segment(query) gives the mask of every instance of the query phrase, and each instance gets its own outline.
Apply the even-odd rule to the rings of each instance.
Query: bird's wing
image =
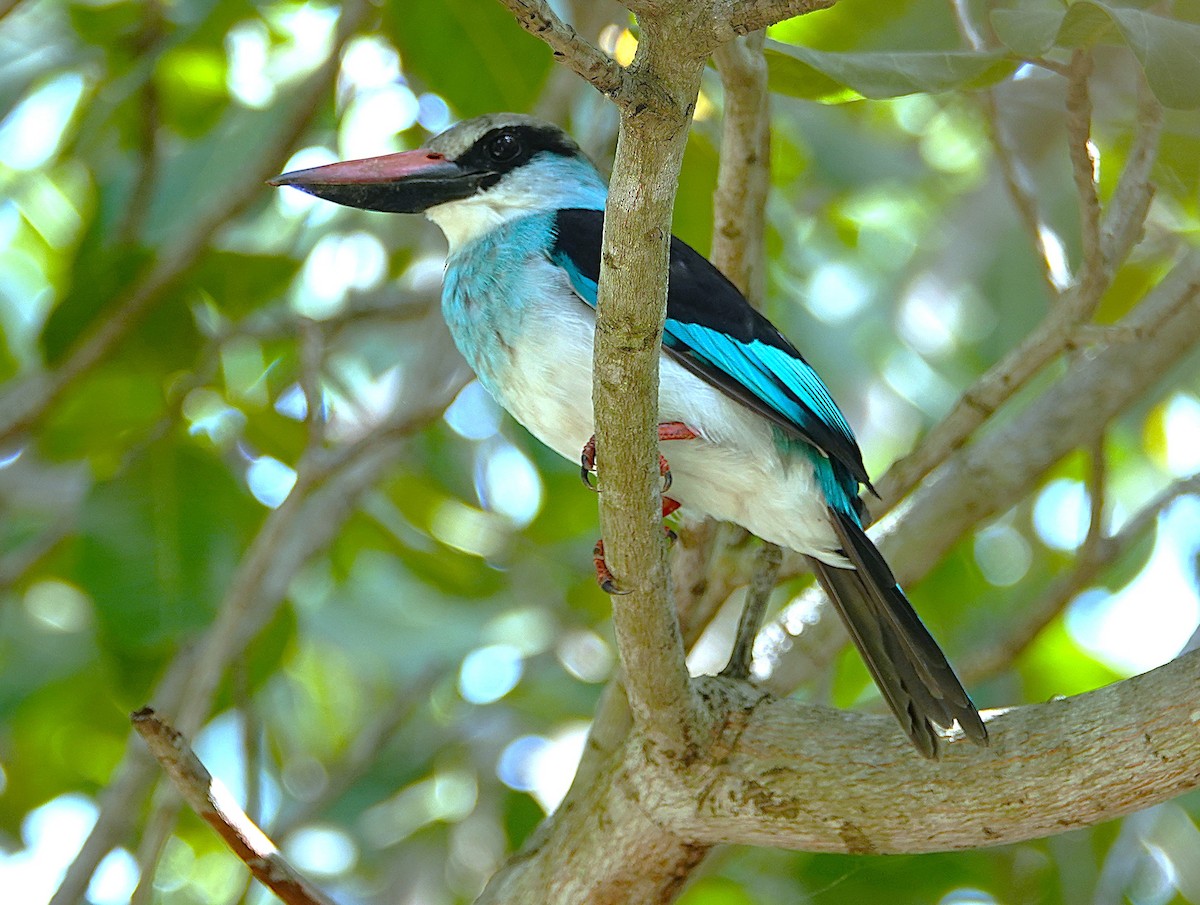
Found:
[[[870,488],[870,483],[853,432],[817,374],[779,331],[747,302],[734,285],[704,257],[677,238],[671,240],[667,317],[663,339],[664,348],[677,362],[782,428],[787,434],[801,438],[844,467],[851,477]],[[576,293],[594,308],[602,244],[603,211],[567,208],[555,214],[555,238],[550,257],[568,273]]]

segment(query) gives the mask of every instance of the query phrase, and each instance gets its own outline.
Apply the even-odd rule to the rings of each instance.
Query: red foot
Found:
[[[598,487],[591,482],[591,473],[595,471],[596,455],[596,436],[593,434],[583,447],[581,454],[581,479],[584,484],[589,490],[598,491]]]
[[[606,563],[603,538],[596,541],[593,551],[593,558],[597,582],[602,590],[611,595],[623,595],[631,592],[619,588],[616,583],[615,577]]]
[[[596,542],[593,551],[593,558],[597,581],[602,590],[611,595],[623,595],[631,592],[622,589],[617,585],[615,577],[606,563],[603,538]],[[677,501],[668,497],[662,497],[662,516],[666,517],[679,509],[682,505]],[[676,532],[664,525],[664,531],[669,541],[674,542],[677,538]]]
[[[660,423],[657,427],[659,441],[696,439],[699,435],[683,422],[674,421]],[[595,471],[596,461],[596,439],[594,434],[584,446],[581,453],[581,478],[586,487],[594,491],[598,489],[591,481],[591,474]],[[666,458],[660,452],[659,459],[660,474],[663,478],[662,493],[666,492],[672,484],[671,472]]]

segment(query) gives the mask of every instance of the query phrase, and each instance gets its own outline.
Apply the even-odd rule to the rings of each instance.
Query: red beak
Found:
[[[439,204],[468,197],[477,191],[484,174],[468,171],[439,153],[425,149],[411,151],[364,159],[347,161],[286,173],[267,181],[270,185],[295,187],[315,196],[344,205],[370,210],[407,213],[418,213]]]

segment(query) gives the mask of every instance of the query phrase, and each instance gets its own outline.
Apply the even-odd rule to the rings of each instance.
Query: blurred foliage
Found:
[[[18,903],[46,901],[75,852],[125,749],[128,711],[163,693],[162,680],[229,606],[256,607],[262,629],[233,656],[196,744],[215,774],[259,802],[259,814],[297,863],[343,902],[467,902],[563,792],[599,692],[615,663],[607,602],[590,577],[596,501],[563,464],[468,387],[443,419],[424,424],[356,486],[350,466],[306,483],[305,474],[357,442],[369,448],[394,412],[413,418],[456,376],[457,359],[435,309],[443,240],[422,220],[336,209],[258,184],[285,167],[414,147],[455,119],[497,109],[534,110],[567,124],[603,162],[613,145],[613,113],[491,0],[380,3],[338,47],[336,5],[287,0],[21,0],[0,6],[0,500],[0,846],[0,882]],[[1138,131],[1134,90],[1141,73],[1167,113],[1146,240],[1116,275],[1098,319],[1114,323],[1159,282],[1178,243],[1196,240],[1200,173],[1200,3],[861,0],[773,27],[768,53],[774,110],[768,313],[822,372],[857,430],[874,474],[912,447],[963,389],[1030,331],[1050,305],[1041,268],[1001,178],[982,89],[987,88],[1067,269],[1079,262],[1078,212],[1063,136],[1062,78],[1025,60],[1091,47],[1100,195],[1109,198]],[[1200,901],[1179,865],[1196,861],[1195,795],[1116,824],[995,850],[897,858],[837,857],[741,848],[718,852],[680,900],[691,905],[792,902],[1043,903]],[[1073,565],[1072,512],[1044,511],[1055,487],[1080,491],[1087,462],[1074,456],[1045,477],[1045,489],[966,538],[913,592],[925,617],[960,665],[1020,624],[1043,588]],[[1085,691],[1131,671],[1082,632],[1168,548],[1193,568],[1195,513],[1168,520],[1182,540],[1151,532],[1100,576],[1100,586],[974,691],[983,707]],[[1156,396],[1111,426],[1108,507],[1118,525],[1174,477],[1199,468],[1200,384],[1194,366],[1167,377]],[[184,815],[164,848],[148,902],[236,902],[246,887],[244,872],[201,821]],[[708,72],[681,181],[676,231],[699,249],[708,248],[722,101],[719,78]],[[88,895],[98,905],[129,899],[140,830],[116,839]],[[860,661],[847,655],[831,680],[799,693],[845,704],[875,697]],[[616,8],[575,0],[574,17],[608,48],[630,24]],[[986,51],[965,42],[951,7],[966,9]],[[280,505],[293,483],[314,504],[297,517]],[[280,148],[297,114],[306,119],[291,162]],[[336,78],[313,84],[330,52],[341,57]],[[726,619],[705,644],[728,643]],[[144,800],[124,803],[141,821]],[[31,418],[10,416],[34,399]]]

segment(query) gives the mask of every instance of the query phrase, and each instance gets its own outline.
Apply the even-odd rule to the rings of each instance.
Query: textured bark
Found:
[[[891,719],[780,700],[733,678],[687,679],[678,624],[670,600],[659,514],[655,392],[665,303],[671,207],[704,57],[721,42],[826,3],[641,0],[625,3],[639,18],[640,42],[634,62],[616,78],[607,66],[594,66],[590,48],[567,66],[601,73],[593,82],[621,110],[621,129],[607,214],[599,293],[595,374],[596,421],[602,471],[601,519],[611,566],[626,596],[614,598],[614,618],[631,718],[617,684],[606,693],[581,773],[563,805],[492,879],[480,902],[670,902],[710,847],[728,842],[845,853],[927,852],[1015,842],[1107,820],[1200,786],[1200,656],[1190,655],[1151,673],[1078,697],[993,714],[990,749],[952,741],[941,761],[926,762],[914,753]],[[1080,441],[1094,439],[1102,425],[1077,424],[1080,399],[1112,413],[1131,403],[1197,340],[1194,279],[1190,258],[1131,319],[1138,343],[1101,348],[1011,423],[954,456],[913,501],[920,514],[899,543],[926,549],[922,557],[905,548],[894,558],[903,573],[924,567],[985,512],[1007,505]],[[1034,373],[1072,342],[1074,308],[1047,328]],[[540,0],[500,0],[530,21],[548,22]],[[564,31],[541,37],[562,54],[579,36]],[[938,464],[966,441],[965,434],[931,462]]]

